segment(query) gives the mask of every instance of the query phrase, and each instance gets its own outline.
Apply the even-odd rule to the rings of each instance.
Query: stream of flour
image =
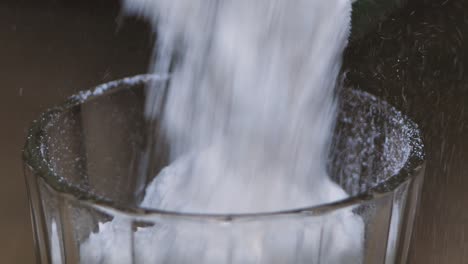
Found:
[[[351,0],[126,0],[123,7],[126,11],[146,18],[152,23],[158,38],[152,71],[157,74],[171,74],[167,95],[162,96],[161,89],[153,89],[148,96],[146,112],[148,118],[159,118],[170,145],[170,165],[161,171],[147,188],[141,207],[192,213],[248,213],[269,212],[311,206],[343,199],[348,195],[327,176],[326,167],[329,148],[335,117],[335,93],[341,65],[341,58],[350,30]],[[303,219],[281,219],[239,224],[226,229],[211,223],[172,222],[138,229],[134,232],[133,253],[125,249],[130,246],[119,233],[127,223],[125,219],[116,219],[99,225],[99,232],[93,233],[81,247],[82,263],[219,263],[361,263],[363,222],[348,209],[325,216]]]

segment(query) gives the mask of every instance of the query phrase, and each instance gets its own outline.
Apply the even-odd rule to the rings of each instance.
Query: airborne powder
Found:
[[[125,0],[124,10],[150,19],[158,36],[158,40],[153,71],[157,74],[171,74],[166,102],[157,88],[147,98],[147,118],[162,118],[164,133],[169,136],[171,164],[162,171],[148,187],[141,207],[192,213],[250,213],[267,212],[304,207],[340,200],[347,196],[343,190],[330,180],[326,172],[327,154],[335,116],[335,90],[341,65],[341,56],[349,35],[351,4],[350,0]],[[129,263],[133,260],[142,263],[361,263],[363,222],[348,209],[322,218],[298,219],[282,219],[264,223],[256,222],[233,225],[228,231],[215,225],[185,222],[177,223],[163,222],[152,227],[140,228],[132,235],[134,240],[133,253],[129,251],[127,220],[118,219],[99,225],[99,232],[91,235],[81,248],[82,263]],[[182,59],[174,61],[175,54]]]

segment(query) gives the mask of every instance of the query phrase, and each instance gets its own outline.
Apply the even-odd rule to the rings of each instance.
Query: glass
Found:
[[[349,194],[349,198],[327,204],[276,212],[230,215],[212,215],[151,210],[139,206],[146,186],[167,163],[168,148],[162,132],[154,141],[154,131],[158,131],[158,120],[145,120],[145,99],[153,89],[165,89],[168,79],[152,75],[141,75],[109,83],[71,97],[68,102],[45,113],[32,125],[24,151],[25,176],[28,188],[37,259],[38,263],[314,263],[362,263],[377,264],[406,263],[407,255],[424,172],[423,149],[419,133],[415,124],[388,104],[362,91],[347,89],[342,91],[337,122],[330,152],[329,171],[330,177]]]

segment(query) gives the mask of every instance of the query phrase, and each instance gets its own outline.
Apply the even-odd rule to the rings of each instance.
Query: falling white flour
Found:
[[[161,89],[153,89],[147,103],[147,115],[151,118],[161,118],[171,149],[171,164],[162,171],[147,188],[141,207],[192,213],[240,213],[267,212],[304,207],[340,200],[347,197],[346,193],[330,180],[326,172],[327,155],[335,116],[335,89],[341,65],[341,56],[347,42],[350,25],[351,2],[347,0],[126,0],[123,5],[126,10],[150,19],[159,35],[154,70],[158,74],[172,74],[167,96],[163,105]],[[132,231],[124,218],[99,225],[99,232],[91,234],[88,241],[81,246],[82,263],[309,263],[348,264],[361,263],[363,224],[361,219],[348,209],[326,216],[303,219],[281,219],[239,224],[226,229],[210,223],[169,222]],[[131,231],[134,243],[126,242]],[[174,63],[175,52],[181,59]]]

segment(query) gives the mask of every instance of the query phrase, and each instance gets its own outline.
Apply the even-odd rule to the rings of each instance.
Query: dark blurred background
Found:
[[[77,1],[61,0],[0,0],[0,119],[2,123],[0,133],[0,171],[1,175],[0,192],[0,263],[24,264],[33,262],[32,239],[25,183],[22,173],[21,151],[29,123],[48,107],[59,103],[72,94],[80,90],[92,87],[103,82],[146,71],[153,44],[150,28],[145,24],[131,18],[124,18],[120,13],[119,1],[95,0],[81,0]]]
[[[366,90],[385,98],[416,120],[422,126],[427,152],[427,173],[411,251],[410,263],[442,263],[455,264],[468,262],[468,86],[464,64],[468,61],[465,41],[468,37],[468,7],[464,0],[404,1],[398,0],[357,0],[363,3],[357,11],[359,21],[345,56],[344,69],[348,72],[346,84]],[[0,0],[0,113],[2,125],[0,132],[0,160],[1,164],[0,207],[2,214],[0,221],[0,263],[34,263],[27,197],[22,173],[21,150],[29,123],[48,107],[59,103],[73,93],[113,79],[145,72],[149,63],[154,38],[148,25],[134,18],[127,18],[120,13],[119,0]],[[377,2],[393,1],[397,4],[381,7]],[[359,32],[361,25],[371,25]],[[383,9],[382,15],[373,16]]]

